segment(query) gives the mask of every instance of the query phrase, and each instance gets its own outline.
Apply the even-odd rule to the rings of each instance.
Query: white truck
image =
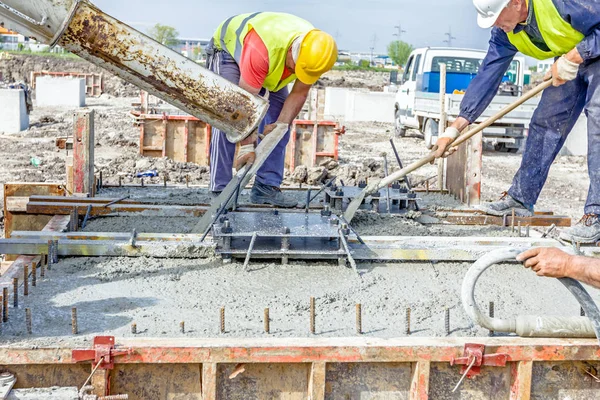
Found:
[[[421,48],[413,51],[410,55],[396,95],[395,110],[395,126],[397,135],[404,136],[408,128],[419,129],[423,134],[427,148],[431,149],[437,141],[439,121],[441,116],[440,95],[440,64],[445,63],[447,68],[445,112],[449,123],[453,122],[459,115],[461,102],[465,91],[471,81],[476,75],[486,52],[478,50],[451,48]],[[484,139],[492,144],[497,151],[517,152],[523,145],[532,115],[539,101],[539,97],[528,101],[483,131]],[[529,76],[525,74],[524,57],[515,57],[505,76],[498,92],[489,106],[476,122],[481,122],[515,100],[515,96],[521,95]]]

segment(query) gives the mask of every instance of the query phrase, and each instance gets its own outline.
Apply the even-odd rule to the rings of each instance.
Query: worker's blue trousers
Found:
[[[549,170],[552,164],[581,113],[584,109],[588,120],[588,169],[590,184],[584,213],[600,214],[600,59],[592,62],[582,64],[576,79],[558,87],[550,87],[543,92],[539,105],[533,115],[520,167],[513,180],[509,195],[529,207],[533,207],[537,200],[547,178]]]
[[[213,127],[212,132],[210,152],[210,191],[222,191],[232,178],[232,169],[235,155],[236,145],[228,141],[225,133]],[[280,187],[283,180],[284,165],[286,146],[289,140],[289,130],[267,159],[257,173],[256,180],[265,185]],[[240,76],[240,70],[235,60],[226,51],[215,51],[208,55],[208,68],[233,83],[239,84]],[[261,134],[266,125],[276,122],[288,95],[288,89],[285,87],[277,92],[270,92],[268,98],[270,105],[268,111],[259,128]],[[260,95],[264,95],[264,90]]]

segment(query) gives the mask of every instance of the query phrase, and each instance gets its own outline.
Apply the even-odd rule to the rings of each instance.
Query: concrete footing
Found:
[[[65,107],[73,107],[77,108],[85,106],[85,102],[86,88],[85,79],[66,77],[54,77],[42,76],[36,78],[36,105],[39,107],[54,107],[58,106]]]
[[[28,129],[29,125],[29,117],[27,110],[25,96],[25,91],[18,89],[2,89],[0,92],[0,132],[9,133],[16,133]]]

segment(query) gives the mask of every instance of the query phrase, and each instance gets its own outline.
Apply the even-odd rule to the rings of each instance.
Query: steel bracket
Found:
[[[467,372],[466,377],[472,378],[480,374],[482,366],[497,366],[501,367],[505,366],[508,359],[508,354],[503,353],[485,354],[485,344],[466,343],[464,347],[463,357],[452,358],[450,362],[450,366],[457,365],[462,365],[461,374]],[[472,367],[469,369],[470,364],[473,363]]]
[[[93,349],[77,350],[72,350],[72,358],[74,362],[92,361],[96,364],[100,363],[99,369],[110,370],[114,368],[114,358],[120,356],[133,354],[133,349],[129,348],[124,350],[115,350],[115,336],[95,336],[93,342]]]

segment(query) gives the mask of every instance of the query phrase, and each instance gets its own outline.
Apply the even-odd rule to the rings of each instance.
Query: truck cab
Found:
[[[431,149],[437,139],[439,122],[441,115],[441,106],[439,102],[440,80],[440,64],[446,64],[446,110],[449,123],[458,117],[460,101],[471,81],[475,77],[487,52],[482,50],[450,48],[418,48],[410,54],[397,92],[395,106],[395,128],[397,135],[404,136],[408,128],[418,129],[423,133],[426,146]],[[500,148],[504,147],[515,149],[519,147],[533,110],[526,109],[517,120],[512,119],[508,130],[492,126],[484,132],[484,137],[493,137],[495,141],[494,145]],[[524,57],[515,57],[493,102],[496,105],[507,102],[498,99],[499,96],[517,96],[522,94],[524,79]],[[522,125],[521,129],[513,130],[515,123]],[[502,126],[506,124],[499,121],[498,124]]]

